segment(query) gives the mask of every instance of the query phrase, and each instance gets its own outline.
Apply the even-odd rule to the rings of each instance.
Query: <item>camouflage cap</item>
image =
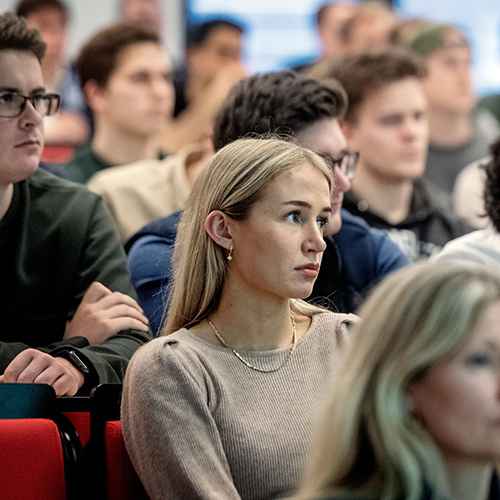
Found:
[[[421,32],[410,42],[409,47],[412,51],[426,57],[437,50],[444,50],[454,48],[470,48],[468,41],[462,33],[456,28],[450,25],[438,24],[434,24],[427,27]]]

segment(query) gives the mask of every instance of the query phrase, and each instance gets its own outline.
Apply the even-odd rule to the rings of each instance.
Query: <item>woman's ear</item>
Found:
[[[231,233],[229,218],[226,214],[219,210],[215,210],[208,215],[205,221],[205,229],[208,235],[220,246],[228,250],[232,249],[233,243],[233,239]]]

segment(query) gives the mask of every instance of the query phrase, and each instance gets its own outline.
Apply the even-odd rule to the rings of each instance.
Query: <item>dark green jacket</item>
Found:
[[[0,375],[19,353],[29,347],[53,354],[74,348],[88,365],[91,371],[81,392],[87,392],[94,386],[102,382],[116,383],[122,380],[128,361],[137,348],[151,338],[148,334],[135,331],[123,331],[99,346],[90,346],[85,337],[76,337],[63,342],[66,321],[72,317],[85,292],[93,281],[98,281],[114,291],[125,293],[135,298],[123,250],[113,226],[99,196],[80,186],[56,177],[39,169],[30,178],[15,185],[13,198],[10,208],[0,223],[0,311],[2,320],[0,328]]]
[[[94,151],[89,146],[85,146],[77,151],[73,159],[65,165],[62,171],[62,175],[69,180],[80,183],[85,183],[96,173],[111,166],[94,153]]]

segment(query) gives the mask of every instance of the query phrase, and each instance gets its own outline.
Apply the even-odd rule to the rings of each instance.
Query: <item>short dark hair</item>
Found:
[[[344,119],[349,122],[356,121],[358,109],[369,94],[392,83],[410,77],[422,79],[426,76],[425,64],[421,58],[404,49],[398,48],[384,49],[386,50],[352,54],[339,58],[331,58],[325,59],[312,68],[309,74],[314,77],[322,79],[334,78],[340,82],[348,94],[349,106]]]
[[[484,191],[485,207],[486,212],[496,231],[500,233],[500,137],[491,145],[491,153],[492,157],[490,161],[486,164],[484,168],[486,172],[486,179]]]
[[[76,65],[82,89],[88,81],[93,80],[101,87],[105,87],[109,79],[116,67],[119,55],[127,48],[132,45],[145,42],[152,42],[161,46],[161,40],[159,35],[153,31],[149,29],[135,25],[125,24],[118,24],[107,28],[99,32],[90,39],[82,48],[77,58]]]
[[[29,29],[26,20],[19,17],[10,12],[0,15],[0,50],[15,50],[32,52],[40,62],[43,58],[46,50],[46,44],[42,39],[39,31],[35,29]]]
[[[188,30],[186,44],[188,48],[198,47],[202,45],[210,35],[214,31],[220,28],[224,28],[236,31],[239,34],[243,34],[244,30],[242,26],[232,21],[221,19],[215,19],[189,27]]]
[[[393,12],[388,2],[381,0],[365,0],[356,4],[353,15],[342,24],[340,31],[340,35],[343,41],[347,43],[351,41],[352,34],[356,24],[365,20],[371,21],[376,17],[381,15],[391,15]]]
[[[341,85],[334,81],[322,82],[300,75],[292,71],[282,71],[242,79],[234,85],[222,104],[214,120],[213,135],[214,146],[216,150],[237,139],[249,134],[283,134],[298,133],[309,125],[325,118],[341,118],[347,107],[347,97]]]
[[[16,13],[18,16],[27,18],[31,14],[40,10],[48,8],[54,9],[60,12],[63,17],[65,23],[67,22],[69,15],[67,6],[59,0],[21,0],[18,4],[16,9]]]

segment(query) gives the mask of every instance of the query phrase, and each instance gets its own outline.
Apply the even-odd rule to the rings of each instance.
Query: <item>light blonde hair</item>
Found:
[[[426,371],[436,360],[456,353],[467,343],[480,324],[488,307],[500,299],[500,278],[494,276],[485,268],[461,262],[422,263],[402,270],[392,275],[376,289],[359,312],[362,322],[353,330],[350,345],[346,347],[329,399],[312,461],[299,499],[315,499],[338,495],[344,498],[363,498],[419,500],[423,484],[427,484],[436,495],[447,495],[446,473],[438,451],[431,437],[417,421],[411,417],[405,403],[405,396],[408,385],[425,377]]]
[[[163,334],[169,334],[183,327],[188,328],[200,322],[217,309],[222,289],[225,282],[228,266],[225,249],[216,244],[206,231],[204,225],[207,217],[213,210],[220,210],[235,220],[245,220],[250,214],[252,207],[260,198],[264,189],[281,174],[304,164],[312,165],[324,175],[331,190],[333,183],[331,171],[321,157],[293,142],[270,138],[263,139],[247,138],[234,141],[220,150],[199,176],[190,195],[178,229],[173,257],[174,275],[170,306]],[[310,316],[324,310],[303,301],[291,301],[292,311]]]

